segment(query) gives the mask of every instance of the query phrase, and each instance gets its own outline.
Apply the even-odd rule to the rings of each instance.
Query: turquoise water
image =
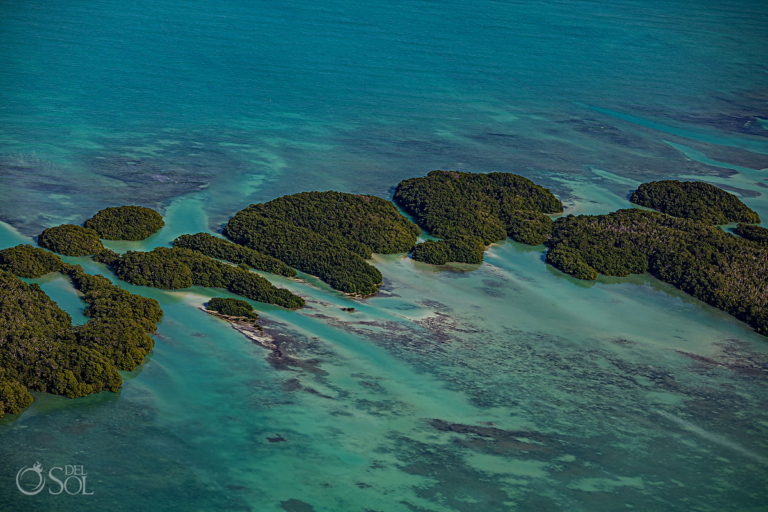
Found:
[[[280,359],[198,308],[210,297],[228,292],[198,288],[172,292],[120,284],[128,290],[160,300],[165,312],[154,351],[137,371],[124,374],[124,390],[75,400],[40,394],[23,414],[0,419],[0,510],[504,511],[509,510],[761,510],[768,499],[768,343],[746,325],[646,275],[581,283],[543,264],[543,250],[505,241],[490,248],[484,264],[429,267],[399,255],[373,257],[386,282],[378,297],[355,302],[308,275],[296,280],[266,276],[306,298],[308,307],[294,312],[253,302],[268,333],[292,359]],[[0,247],[32,242],[42,228],[65,222],[80,223],[105,205],[142,204],[162,210],[167,227],[143,242],[106,242],[113,250],[144,250],[169,243],[181,233],[218,232],[229,216],[250,203],[304,190],[338,190],[390,197],[397,181],[436,169],[519,172],[550,188],[566,203],[566,213],[604,213],[630,205],[626,197],[643,181],[662,178],[700,179],[727,187],[768,219],[768,134],[766,130],[768,5],[758,2],[389,2],[146,2],[31,0],[0,5]],[[83,464],[93,496],[21,495],[13,482],[18,470],[38,461],[44,466]],[[84,304],[61,277],[34,280],[80,323]],[[84,258],[66,258],[117,281],[106,267]]]

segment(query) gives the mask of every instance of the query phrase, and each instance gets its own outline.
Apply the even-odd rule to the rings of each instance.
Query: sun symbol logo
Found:
[[[43,488],[45,484],[45,478],[43,475],[43,469],[40,463],[38,462],[32,467],[24,467],[16,474],[16,484],[18,488],[23,494],[31,496],[39,493]],[[25,473],[32,471],[38,475],[39,480],[35,488],[30,491],[24,489],[22,485],[21,480]]]

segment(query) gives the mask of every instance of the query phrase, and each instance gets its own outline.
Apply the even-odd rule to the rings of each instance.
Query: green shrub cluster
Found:
[[[768,247],[734,236],[707,222],[678,218],[660,213],[631,209],[598,216],[568,216],[555,221],[551,240],[547,242],[550,252],[546,260],[563,271],[580,278],[594,279],[594,271],[608,275],[624,275],[648,271],[656,277],[715,307],[723,310],[752,325],[757,332],[768,336]]]
[[[90,306],[84,311],[89,320],[83,326],[73,326],[69,315],[47,296],[37,284],[28,285],[10,272],[0,271],[0,417],[5,413],[18,413],[33,401],[27,389],[52,393],[74,398],[104,390],[117,391],[123,384],[118,370],[133,370],[153,348],[154,340],[147,335],[156,331],[155,323],[162,319],[162,311],[155,300],[134,295],[114,285],[104,277],[87,275],[80,266],[66,264],[54,255],[59,265],[49,265],[50,269],[65,272]],[[33,261],[48,261],[50,253],[31,246],[18,246],[16,254],[26,254]]]
[[[59,271],[62,265],[62,259],[54,254],[35,247],[31,245],[26,244],[0,250],[0,269],[25,278],[37,278],[49,273]]]
[[[597,273],[594,268],[587,264],[579,251],[564,244],[561,244],[548,251],[546,257],[546,262],[552,265],[563,272],[579,279],[588,280],[595,280],[597,277]]]
[[[758,243],[764,245],[768,245],[768,229],[761,226],[740,223],[734,231],[737,234],[744,238]]]
[[[501,217],[506,227],[508,236],[520,243],[533,246],[543,244],[551,234],[553,225],[552,219],[548,216],[540,212],[532,211],[517,210],[513,214],[502,215]]]
[[[245,264],[253,269],[289,277],[296,277],[296,271],[278,259],[241,245],[204,233],[199,233],[192,235],[182,235],[174,240],[173,245],[175,247],[190,249],[200,252],[209,257],[228,261],[237,264]]]
[[[432,171],[426,177],[403,180],[397,187],[394,196],[395,201],[416,218],[418,223],[433,235],[456,243],[456,240],[472,237],[480,239],[485,245],[504,239],[509,236],[519,242],[531,245],[539,245],[546,240],[552,230],[552,220],[544,214],[554,214],[563,212],[562,203],[548,190],[523,177],[508,173],[473,174],[460,172]],[[414,251],[414,259],[433,256],[444,251],[434,246]],[[474,262],[475,251],[457,251],[456,258],[466,254],[471,260],[456,259],[448,261]]]
[[[163,217],[154,210],[145,207],[135,206],[109,207],[100,211],[91,218],[85,221],[84,226],[94,230],[103,238],[109,240],[142,240],[159,231],[164,225]]]
[[[281,197],[262,204],[252,205],[245,211],[264,217],[296,225],[310,230],[332,240],[367,259],[371,257],[372,252],[386,254],[409,252],[413,247],[421,230],[401,214],[392,203],[378,197],[328,191],[326,192],[305,192]]]
[[[758,214],[749,208],[735,196],[709,183],[671,180],[665,180],[641,184],[629,199],[634,203],[677,217],[700,221],[718,225],[734,222],[756,223],[760,222]]]
[[[239,267],[235,267],[212,259],[194,250],[182,248],[165,248],[159,247],[150,252],[138,252],[130,251],[121,256],[104,252],[98,256],[100,260],[108,259],[118,277],[132,284],[167,289],[181,289],[195,285],[199,286],[225,288],[234,293],[257,301],[274,304],[288,308],[299,308],[304,306],[304,300],[285,289],[278,289],[261,276]]]
[[[113,284],[103,276],[86,274],[80,266],[64,264],[64,272],[68,274],[76,288],[84,295],[84,299],[90,306],[83,312],[90,320],[74,329],[80,344],[96,348],[113,362],[118,369],[131,371],[142,362],[144,358],[154,347],[154,339],[148,335],[156,332],[156,323],[162,319],[163,312],[156,300],[133,294]]]
[[[37,284],[28,285],[10,273],[0,272],[0,368],[4,369],[3,375],[5,394],[10,394],[10,400],[0,407],[8,412],[18,413],[19,408],[30,404],[32,398],[23,392],[21,388],[73,397],[82,396],[106,389],[114,391],[120,388],[121,379],[117,370],[106,357],[95,350],[78,344],[69,315],[58,307],[42,290]]]
[[[215,297],[210,299],[206,305],[206,309],[216,311],[224,315],[249,319],[254,321],[258,320],[258,314],[255,312],[253,307],[247,302],[239,299]]]
[[[482,263],[485,246],[482,240],[476,237],[469,236],[464,238],[433,241],[428,241],[416,245],[411,255],[415,260],[435,265],[443,265],[449,262]]]
[[[6,375],[11,373],[0,366],[0,419],[6,413],[13,414],[17,414],[21,413],[22,409],[30,405],[33,400],[31,395],[25,386],[15,379]]]
[[[375,294],[383,280],[381,273],[374,267],[366,262],[360,254],[350,249],[350,242],[341,236],[327,237],[293,223],[266,217],[259,214],[256,208],[250,207],[237,213],[225,226],[224,234],[237,243],[272,256],[301,271],[321,278],[334,288],[343,292],[366,296]]]
[[[69,224],[65,224],[46,229],[38,236],[38,245],[57,253],[69,256],[82,256],[96,254],[102,250],[103,246],[96,231],[80,226]]]

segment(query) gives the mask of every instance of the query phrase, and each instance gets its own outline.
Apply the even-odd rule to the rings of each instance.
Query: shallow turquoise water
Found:
[[[75,400],[39,394],[25,414],[0,419],[0,510],[377,510],[381,511],[612,510],[761,510],[768,497],[768,343],[742,323],[648,276],[580,283],[543,264],[543,250],[508,242],[492,246],[482,266],[429,267],[400,255],[374,256],[386,282],[378,298],[354,302],[307,275],[302,281],[266,276],[306,298],[309,307],[296,313],[256,303],[267,331],[296,361],[276,362],[269,353],[197,307],[222,290],[164,291],[119,284],[160,301],[165,312],[154,351],[137,371],[124,374],[124,390]],[[0,2],[0,226],[0,248],[28,242],[45,226],[82,221],[104,206],[137,203],[163,209],[167,227],[143,242],[106,242],[114,250],[145,250],[168,244],[181,233],[218,230],[228,217],[249,203],[303,190],[332,189],[390,196],[397,181],[436,169],[519,172],[553,189],[566,203],[566,213],[602,213],[629,206],[627,196],[640,182],[663,177],[696,178],[729,187],[766,219],[768,140],[765,127],[767,86],[768,6],[753,2],[506,2],[282,3],[95,1],[71,2]],[[85,466],[93,496],[22,496],[13,484],[17,470],[38,460],[45,468],[74,463]],[[79,323],[83,303],[64,280],[51,276],[36,280]],[[114,279],[108,269],[85,258],[66,258]]]

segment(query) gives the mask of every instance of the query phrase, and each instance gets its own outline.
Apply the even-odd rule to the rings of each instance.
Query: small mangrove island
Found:
[[[95,259],[111,266],[119,278],[134,285],[147,286],[164,289],[183,289],[194,285],[215,288],[224,288],[236,294],[257,301],[273,304],[291,309],[304,307],[304,299],[283,288],[278,288],[262,277],[244,268],[220,262],[193,250],[179,247],[169,248],[159,247],[149,252],[129,251],[121,256],[107,249],[96,255]]]
[[[249,320],[253,322],[258,321],[258,315],[252,306],[247,302],[240,299],[215,297],[209,300],[205,308],[210,311],[215,311],[223,315],[245,321]]]
[[[662,180],[642,184],[633,193],[630,198],[631,202],[674,216],[719,225],[735,222],[752,223],[759,223],[760,219],[757,213],[750,209],[737,197],[709,183],[694,181]]]
[[[17,414],[32,402],[29,390],[50,393],[75,398],[104,390],[117,391],[123,386],[119,370],[133,371],[154,348],[154,339],[149,335],[156,332],[156,325],[164,315],[157,301],[129,293],[102,276],[86,274],[82,267],[65,263],[56,255],[30,245],[22,245],[0,251],[0,417],[5,413]],[[16,276],[39,277],[52,272],[60,272],[69,277],[74,287],[83,294],[83,300],[90,305],[83,312],[89,319],[85,324],[74,326],[69,315],[64,311],[36,284],[27,284]]]
[[[468,263],[482,263],[485,246],[510,237],[519,242],[529,245],[540,245],[548,238],[552,228],[552,221],[548,214],[563,213],[562,203],[548,190],[521,176],[508,173],[479,174],[438,170],[430,172],[426,177],[407,179],[398,184],[393,199],[424,228],[431,234],[444,240],[419,244],[413,252],[413,258],[426,263],[443,264],[450,261]]]
[[[76,225],[68,224],[65,224],[46,229],[38,236],[38,245],[54,252],[68,256],[73,256],[77,257],[95,254],[104,249],[97,232],[91,229]]]
[[[228,323],[236,330],[248,338],[261,346],[270,350],[282,357],[279,349],[271,337],[263,332],[263,328],[258,324],[258,315],[250,304],[239,299],[215,297],[208,301],[206,305],[200,309]]]
[[[91,218],[85,221],[84,226],[97,232],[100,238],[108,240],[121,240],[136,241],[145,239],[160,230],[165,225],[162,216],[152,209],[139,206],[122,206],[105,208],[101,210]]]
[[[209,257],[228,261],[237,264],[244,264],[256,270],[293,278],[297,275],[295,270],[276,258],[252,249],[206,233],[198,233],[193,235],[181,235],[173,241],[173,248],[184,248],[197,251]]]

